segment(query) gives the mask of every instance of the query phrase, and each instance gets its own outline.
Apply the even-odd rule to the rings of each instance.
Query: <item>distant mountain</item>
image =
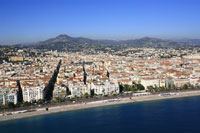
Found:
[[[183,39],[179,39],[175,41],[180,42],[181,42],[193,45],[200,45],[200,39],[189,39],[185,38]]]
[[[183,42],[180,42],[165,40],[155,38],[145,37],[140,39],[128,40],[114,41],[116,40],[95,40],[82,37],[71,37],[67,35],[63,34],[53,38],[49,39],[45,41],[40,42],[35,45],[34,48],[41,49],[57,50],[66,51],[80,51],[84,49],[94,48],[98,49],[102,49],[106,47],[118,48],[137,47],[147,47],[166,48],[173,48],[186,47],[190,46]]]
[[[200,39],[196,39],[178,40],[179,41],[171,40],[165,40],[154,38],[146,37],[138,39],[128,40],[114,41],[116,40],[97,40],[81,37],[73,37],[63,34],[60,35],[54,38],[51,38],[47,40],[39,42],[35,44],[19,44],[13,45],[11,46],[21,48],[26,47],[24,48],[29,47],[45,50],[44,49],[50,50],[67,51],[73,52],[87,50],[93,49],[94,50],[104,50],[109,47],[113,49],[114,50],[119,50],[130,47],[144,47],[163,48],[186,48],[200,46],[199,41],[200,43]]]
[[[35,45],[34,48],[41,49],[46,49],[57,50],[66,51],[64,50],[71,51],[78,51],[80,49],[85,48],[90,46],[91,47],[95,44],[99,44],[100,46],[100,42],[95,40],[90,39],[81,37],[71,37],[67,35],[61,34],[63,35],[60,35],[54,38],[49,39],[45,41],[40,42]]]
[[[140,47],[149,47],[164,48],[173,48],[182,47],[186,47],[186,45],[187,44],[178,42],[167,40],[158,39],[156,38],[144,37],[144,38],[132,40],[129,40],[121,41],[121,43],[128,44],[129,46]]]

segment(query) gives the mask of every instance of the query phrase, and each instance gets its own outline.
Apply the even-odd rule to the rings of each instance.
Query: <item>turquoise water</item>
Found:
[[[129,104],[120,105],[105,107],[100,107],[91,109],[75,111],[49,115],[32,118],[28,118],[24,119],[5,122],[0,122],[0,132],[3,133],[61,133],[103,133],[107,132],[112,133],[122,133],[126,132],[137,133],[180,133],[200,133],[200,97],[188,97],[190,98],[171,99],[167,100],[155,101],[144,102]]]

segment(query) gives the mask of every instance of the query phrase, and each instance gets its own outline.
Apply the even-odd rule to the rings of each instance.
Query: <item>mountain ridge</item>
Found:
[[[80,51],[89,49],[93,49],[100,50],[110,47],[113,49],[122,49],[130,47],[144,47],[163,48],[181,48],[185,47],[185,48],[193,46],[191,43],[187,43],[187,41],[164,40],[162,39],[150,37],[144,37],[139,39],[119,40],[98,40],[82,37],[72,37],[68,35],[64,34],[61,34],[57,36],[34,44],[35,45],[25,46],[27,47],[31,47],[37,49],[57,50],[60,51]],[[18,44],[16,45],[13,46],[18,46],[23,47],[23,45]],[[198,41],[198,39],[194,40],[197,41]],[[198,46],[197,44],[194,46]]]

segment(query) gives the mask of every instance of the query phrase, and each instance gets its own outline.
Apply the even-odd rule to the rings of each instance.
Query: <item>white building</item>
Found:
[[[7,101],[12,103],[17,104],[17,93],[9,93],[7,96]],[[5,100],[4,103],[5,105]]]
[[[26,88],[23,88],[23,100],[29,102],[36,100],[36,101],[43,98],[43,88],[39,87],[30,87],[32,88],[28,87],[24,87]]]
[[[94,93],[98,95],[103,95],[118,94],[119,92],[119,84],[116,82],[112,82],[108,81],[104,83],[103,82],[91,83],[91,90],[94,90]]]
[[[145,91],[146,90],[148,86],[151,86],[156,87],[154,86],[160,87],[160,80],[156,78],[142,78],[140,83],[145,87]]]
[[[53,97],[64,97],[62,98],[66,97],[66,87],[65,86],[55,85],[53,93]]]
[[[88,94],[90,95],[90,85],[85,85],[81,82],[77,83],[78,82],[69,82],[67,86],[68,86],[69,90],[71,93],[70,97],[76,97],[74,96],[80,97],[87,93]]]

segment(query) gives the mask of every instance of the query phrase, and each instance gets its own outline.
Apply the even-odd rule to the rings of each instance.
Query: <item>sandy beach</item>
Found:
[[[175,98],[187,97],[196,96],[200,96],[200,92],[199,90],[197,91],[190,91],[174,93],[173,95],[165,96],[156,95],[140,96],[134,96],[126,98],[120,98],[105,100],[91,102],[75,104],[68,105],[56,106],[48,108],[48,111],[46,111],[46,108],[39,108],[32,112],[28,112],[22,113],[12,112],[11,111],[12,115],[6,115],[0,114],[0,122],[12,120],[25,118],[38,116],[50,114],[55,113],[70,111],[75,110],[85,109],[97,107],[114,105],[121,104],[139,102],[146,101],[159,100]]]

